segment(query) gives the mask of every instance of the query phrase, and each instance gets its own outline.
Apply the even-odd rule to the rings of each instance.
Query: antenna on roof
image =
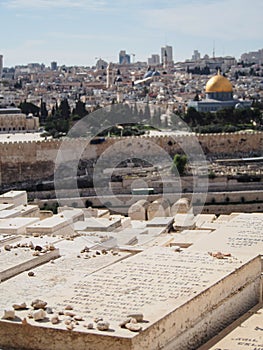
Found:
[[[215,40],[213,40],[213,60],[215,57]]]

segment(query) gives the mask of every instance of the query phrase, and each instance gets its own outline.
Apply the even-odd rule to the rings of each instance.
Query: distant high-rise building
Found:
[[[200,60],[201,56],[198,50],[194,50],[192,57],[192,61],[196,61]]]
[[[51,69],[52,71],[56,71],[57,69],[57,63],[58,62],[55,61],[51,62]]]
[[[0,55],[0,78],[2,78],[3,70],[3,55]]]
[[[119,54],[119,64],[128,64],[132,63],[130,61],[130,55],[127,54],[125,50],[121,50]]]
[[[168,65],[174,64],[173,63],[173,51],[172,46],[170,46],[166,45],[166,46],[161,48],[161,62],[164,66],[165,61],[167,60]]]
[[[263,49],[260,49],[260,50],[252,52],[244,53],[241,56],[241,61],[244,61],[246,63],[251,63],[262,64],[263,62]]]
[[[152,54],[150,58],[148,58],[148,65],[155,66],[155,65],[159,65],[160,63],[160,56],[157,54]]]

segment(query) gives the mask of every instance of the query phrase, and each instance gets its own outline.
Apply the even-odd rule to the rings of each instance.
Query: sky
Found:
[[[262,22],[263,0],[256,0],[252,2],[245,0],[69,0],[0,0],[0,54],[3,54],[5,67],[36,62],[49,66],[51,61],[57,61],[59,65],[77,65],[90,66],[95,64],[98,57],[107,61],[117,62],[119,50],[125,50],[129,54],[135,54],[135,61],[145,61],[153,54],[160,54],[160,47],[171,44],[175,62],[182,61],[191,57],[196,48],[202,55],[207,54],[212,57],[214,45],[216,56],[229,55],[239,59],[243,52],[256,51],[263,48],[263,29]]]

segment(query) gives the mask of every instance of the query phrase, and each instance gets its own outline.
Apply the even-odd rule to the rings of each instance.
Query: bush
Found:
[[[171,173],[177,174],[178,171],[179,175],[183,175],[185,172],[186,165],[188,160],[187,161],[187,156],[185,155],[176,154],[174,157],[171,171],[173,172]]]

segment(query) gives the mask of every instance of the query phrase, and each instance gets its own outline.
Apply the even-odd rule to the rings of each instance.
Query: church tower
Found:
[[[113,66],[111,62],[110,62],[107,67],[107,72],[106,87],[107,89],[111,87],[112,87],[114,81],[113,72]]]

